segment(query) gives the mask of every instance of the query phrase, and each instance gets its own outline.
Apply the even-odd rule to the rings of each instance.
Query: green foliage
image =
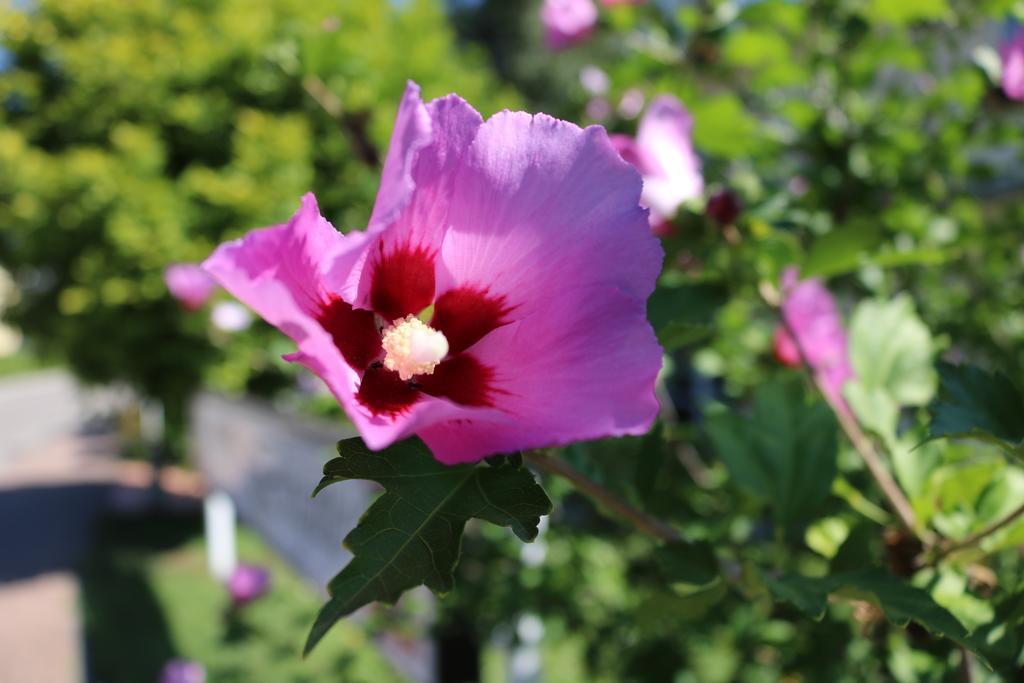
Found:
[[[301,191],[315,190],[326,214],[342,229],[358,229],[367,219],[400,91],[409,77],[420,81],[428,97],[456,90],[483,111],[519,106],[630,135],[637,131],[636,96],[678,95],[691,112],[707,190],[680,210],[663,240],[666,266],[647,313],[669,356],[661,382],[662,421],[645,436],[568,445],[560,455],[594,482],[677,530],[686,541],[668,544],[646,538],[557,478],[544,481],[557,505],[535,559],[527,563],[515,538],[498,525],[465,525],[472,510],[437,508],[448,488],[467,482],[449,502],[455,506],[478,480],[528,491],[531,514],[492,516],[529,537],[547,503],[514,459],[447,470],[409,443],[372,455],[351,450],[336,475],[382,479],[389,459],[433,474],[412,480],[394,479],[349,541],[357,557],[338,577],[317,629],[373,598],[391,600],[410,585],[458,586],[439,603],[438,628],[471,631],[465,642],[496,642],[520,614],[537,614],[545,620],[544,673],[551,680],[716,682],[998,679],[960,655],[963,643],[1012,681],[1021,656],[1024,521],[1019,517],[972,541],[1019,508],[1024,492],[1024,467],[1003,452],[1021,452],[1024,373],[1024,266],[1020,246],[1024,109],[999,92],[997,36],[1008,13],[1024,18],[1016,0],[889,0],[650,3],[600,7],[601,21],[588,43],[554,54],[544,49],[536,2],[410,2],[302,1],[41,0],[28,12],[0,10],[0,39],[15,59],[0,77],[0,262],[17,276],[23,295],[12,314],[36,346],[94,381],[123,380],[179,405],[201,379],[231,390],[280,395],[295,377],[279,357],[290,343],[260,324],[241,336],[209,331],[204,315],[186,316],[168,300],[159,273],[168,261],[201,259],[218,240],[288,217]],[[781,271],[792,264],[806,277],[824,277],[846,317],[854,375],[843,395],[917,516],[913,532],[896,528],[891,508],[856,451],[837,437],[833,417],[772,356]],[[712,191],[735,191],[745,209],[727,229],[700,213]],[[442,530],[433,559],[419,542],[395,552],[413,528]],[[580,81],[581,68],[592,63],[608,73],[608,92],[590,92]],[[939,399],[933,362],[940,353],[1000,372],[941,365]],[[933,633],[884,625],[861,600],[876,604],[893,623],[918,622]],[[392,526],[384,500],[399,506],[398,531],[370,532]],[[787,601],[822,621],[799,618]],[[378,568],[387,583],[365,581]]]
[[[226,588],[208,574],[201,516],[188,515],[146,515],[107,520],[97,530],[97,548],[86,558],[80,572],[84,639],[91,675],[111,683],[134,683],[158,680],[160,670],[171,657],[181,657],[202,663],[211,681],[301,681],[339,677],[354,683],[399,683],[402,679],[375,647],[364,627],[343,623],[313,661],[300,659],[296,627],[302,625],[319,600],[315,591],[298,576],[250,529],[239,529],[238,548],[240,560],[265,567],[271,572],[271,587],[264,596],[239,611],[231,610]],[[125,647],[126,634],[130,634],[131,647]]]
[[[812,618],[819,620],[824,616],[829,596],[835,594],[848,599],[868,600],[880,608],[891,622],[903,626],[912,620],[937,635],[949,638],[981,654],[972,644],[966,630],[949,612],[937,604],[925,591],[905,583],[890,574],[876,570],[866,570],[861,572],[839,573],[819,578],[795,575],[787,575],[776,578],[766,577],[765,581],[772,593],[780,599],[791,603]]]
[[[827,405],[820,401],[809,403],[804,397],[801,385],[792,381],[775,381],[759,387],[755,392],[751,415],[725,414],[709,416],[706,426],[708,434],[737,484],[771,505],[779,523],[785,527],[810,520],[828,495],[836,472],[837,435],[835,419]]]
[[[938,369],[941,380],[941,395],[930,407],[932,418],[930,429],[930,438],[961,437],[976,438],[991,442],[1018,456],[1024,455],[1024,396],[1004,373],[989,373],[975,366],[940,363]]]
[[[324,465],[324,476],[313,495],[332,483],[353,479],[373,480],[385,487],[385,493],[378,498],[343,542],[355,557],[329,584],[330,599],[320,612],[306,642],[305,652],[309,653],[338,619],[373,601],[394,603],[404,591],[423,583],[436,593],[446,593],[453,588],[453,573],[459,557],[464,526],[472,517],[510,528],[522,541],[532,541],[537,536],[540,517],[550,512],[551,503],[530,472],[523,468],[521,460],[504,460],[492,466],[446,466],[436,461],[427,448],[417,440],[405,441],[378,452],[372,452],[357,438],[338,442],[339,456]]]
[[[683,542],[673,542],[657,549],[655,553],[655,558],[666,580],[674,584],[684,584],[694,586],[703,586],[710,583],[720,576],[717,560],[712,546],[707,543],[692,544]]]
[[[294,212],[304,191],[316,191],[324,214],[342,229],[361,229],[369,215],[384,150],[405,81],[418,79],[428,98],[456,90],[486,113],[519,103],[510,88],[495,86],[478,54],[458,47],[439,3],[427,0],[398,3],[354,0],[213,0],[209,2],[86,0],[40,0],[27,12],[9,3],[0,8],[0,38],[13,63],[0,74],[0,264],[18,276],[22,298],[5,316],[20,326],[44,354],[67,358],[78,375],[91,382],[125,381],[168,404],[168,420],[184,414],[183,404],[204,378],[224,388],[263,391],[291,383],[295,371],[278,362],[266,327],[257,324],[235,348],[229,335],[208,332],[206,313],[185,314],[171,301],[161,277],[170,262],[202,260],[219,241],[255,227],[283,222]]]
[[[674,286],[665,286],[658,288],[648,301],[648,316],[658,336],[659,341],[666,350],[670,351],[690,343],[701,340],[710,334],[712,321],[716,310],[724,304],[727,298],[725,289],[717,285],[706,283],[688,283]]]
[[[856,378],[845,386],[844,392],[853,410],[866,426],[884,438],[890,446],[895,443],[895,433],[900,407],[925,405],[934,395],[936,384],[933,362],[934,346],[930,331],[915,313],[913,303],[907,296],[899,296],[889,301],[864,301],[855,310],[850,327],[850,359]]]

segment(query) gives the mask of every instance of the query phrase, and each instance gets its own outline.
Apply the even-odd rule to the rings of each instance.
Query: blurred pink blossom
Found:
[[[611,107],[607,99],[600,97],[595,97],[588,102],[586,108],[586,115],[592,121],[600,122],[606,120],[611,114]]]
[[[254,565],[240,564],[231,574],[227,582],[227,589],[235,605],[240,606],[248,603],[262,596],[270,587],[270,573],[266,568]]]
[[[159,678],[159,683],[205,683],[206,679],[206,671],[202,664],[193,661],[177,658],[168,661],[162,669]]]
[[[198,264],[186,263],[177,263],[169,266],[165,269],[164,276],[165,282],[170,292],[186,310],[195,311],[202,307],[216,289],[217,284]]]
[[[798,176],[793,176],[787,184],[787,188],[795,197],[801,197],[809,191],[810,187],[809,181],[803,176],[797,175]]]
[[[252,315],[247,308],[233,301],[221,301],[214,305],[210,315],[212,324],[218,329],[224,332],[234,333],[243,331],[251,326],[252,320]]]
[[[646,100],[643,91],[637,88],[629,88],[623,94],[618,105],[618,111],[620,116],[627,119],[635,119],[642,111]]]
[[[544,0],[540,13],[542,23],[544,27],[545,42],[550,50],[562,50],[585,40],[591,35],[597,23],[598,11],[592,0]]]
[[[1024,27],[1019,27],[1010,40],[1003,44],[1000,50],[1000,54],[1002,61],[1002,88],[1008,98],[1019,101],[1024,101]]]
[[[597,96],[605,95],[608,91],[610,84],[610,79],[606,72],[600,68],[591,64],[583,67],[580,72],[580,82],[582,86],[589,94]]]
[[[486,120],[455,94],[424,104],[418,87],[410,82],[400,106],[368,230],[342,234],[323,218],[311,193],[288,223],[261,229],[219,247],[203,265],[221,285],[294,340],[299,350],[285,358],[302,364],[326,382],[370,448],[377,450],[415,434],[445,463],[472,462],[492,454],[607,436],[645,433],[658,412],[654,386],[663,355],[646,316],[646,303],[661,270],[663,251],[640,206],[641,177],[616,154],[603,127],[581,128],[545,115],[504,111]],[[418,317],[432,307],[430,322]]]
[[[794,266],[784,270],[781,280],[783,298],[782,313],[787,325],[780,325],[776,330],[774,338],[774,354],[782,364],[793,367],[801,365],[803,353],[831,403],[842,410],[849,410],[842,392],[844,384],[855,376],[849,358],[847,337],[838,308],[832,295],[818,279],[799,280],[798,271]]]
[[[673,217],[683,202],[701,195],[704,187],[700,160],[693,148],[691,138],[693,119],[681,102],[672,96],[660,95],[653,100],[641,119],[636,139],[621,134],[611,136],[612,142],[622,157],[636,167],[641,174],[644,182],[641,204],[650,209],[650,221],[652,226],[663,224]]]

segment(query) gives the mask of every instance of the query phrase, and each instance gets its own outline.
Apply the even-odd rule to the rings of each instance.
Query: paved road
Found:
[[[89,462],[100,457],[89,454],[95,444],[72,437],[59,437],[47,447],[35,450],[28,456],[0,465],[0,596],[0,682],[78,683],[84,680],[82,641],[78,611],[79,587],[73,568],[87,549],[94,522],[109,496],[112,484],[98,477]],[[84,476],[81,481],[74,481],[76,471]]]
[[[66,371],[57,369],[22,374],[0,379],[0,465],[50,445],[55,438],[75,433],[98,414],[105,412],[119,400],[117,393],[109,390],[92,390],[81,387]]]
[[[0,379],[0,683],[80,683],[85,680],[79,612],[79,585],[72,569],[86,551],[96,517],[109,499],[118,473],[111,439],[75,435],[96,408],[102,394],[82,390],[66,372],[53,370]]]

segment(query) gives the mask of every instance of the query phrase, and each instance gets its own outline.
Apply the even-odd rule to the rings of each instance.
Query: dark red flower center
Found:
[[[371,280],[370,303],[372,310],[356,309],[335,295],[323,303],[318,318],[348,364],[362,375],[356,399],[375,415],[394,417],[404,413],[426,393],[468,406],[492,406],[494,370],[466,351],[490,332],[508,323],[512,308],[503,296],[491,295],[485,286],[462,286],[446,291],[435,298],[435,252],[421,246],[407,245],[388,249],[379,241],[366,267]],[[404,381],[395,370],[385,367],[382,336],[393,324],[410,315],[419,315],[432,304],[434,308],[429,326],[444,335],[448,343],[448,354],[428,373],[415,375]]]

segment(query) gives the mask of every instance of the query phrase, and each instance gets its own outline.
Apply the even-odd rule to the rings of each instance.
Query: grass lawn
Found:
[[[20,351],[11,355],[4,356],[0,356],[0,377],[11,376],[22,373],[57,367],[61,364],[52,360],[43,359],[36,356],[25,351]]]
[[[111,518],[100,529],[94,551],[82,569],[87,658],[92,679],[98,683],[156,683],[159,670],[170,657],[183,657],[201,662],[208,669],[207,683],[292,683],[342,681],[349,683],[385,683],[402,680],[380,655],[360,625],[349,621],[338,623],[307,661],[301,658],[300,648],[321,600],[251,532],[240,529],[239,560],[268,566],[273,574],[271,592],[233,616],[225,589],[207,574],[201,519],[195,516],[151,515],[133,519]]]

